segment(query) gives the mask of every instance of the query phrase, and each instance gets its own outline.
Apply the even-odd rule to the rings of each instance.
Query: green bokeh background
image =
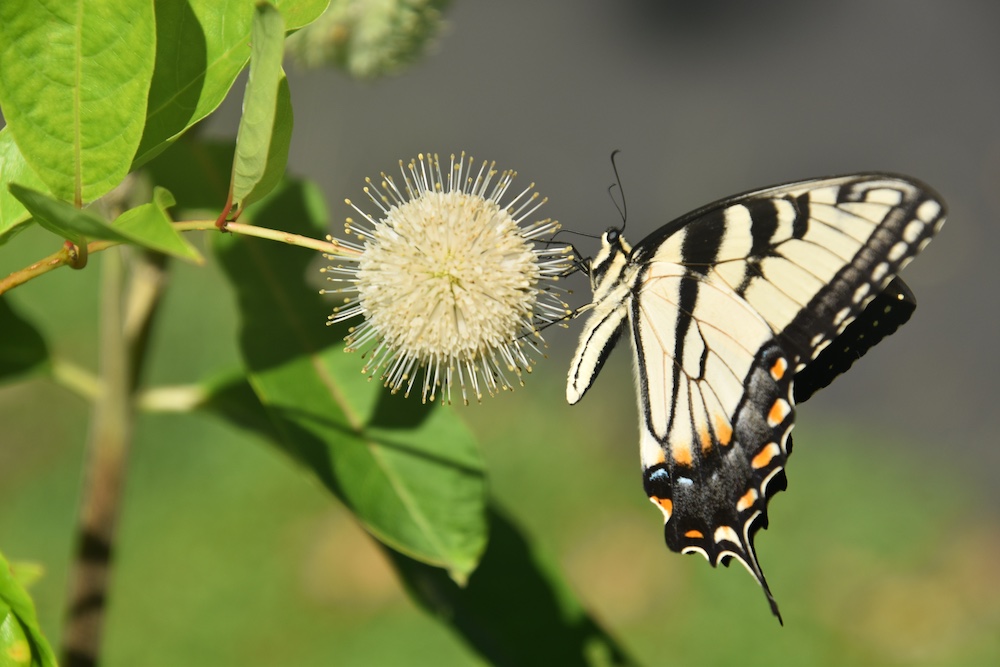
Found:
[[[637,456],[634,397],[627,350],[617,351],[583,404],[571,409],[564,401],[564,374],[578,328],[548,331],[553,348],[522,389],[459,411],[481,440],[495,497],[506,511],[564,571],[587,606],[643,664],[1000,665],[1000,515],[997,511],[996,392],[999,266],[987,253],[1000,243],[995,184],[1000,181],[997,9],[984,3],[763,3],[604,1],[478,3],[460,0],[436,54],[397,79],[362,86],[337,74],[288,72],[297,121],[289,164],[325,188],[335,220],[349,213],[336,202],[359,195],[363,178],[422,151],[467,151],[517,169],[553,199],[544,211],[576,230],[596,233],[618,220],[604,197],[610,149],[622,148],[633,241],[686,210],[737,190],[821,174],[882,168],[908,172],[936,185],[952,211],[943,233],[905,275],[921,303],[912,321],[799,411],[787,490],[771,502],[771,527],[757,536],[759,558],[787,622],[779,628],[754,582],[741,568],[713,570],[701,558],[672,555],[663,544],[660,513],[643,496]],[[407,599],[383,554],[310,475],[273,448],[206,415],[143,415],[131,458],[107,631],[106,665],[465,665],[479,662],[472,650]],[[43,629],[57,646],[87,423],[85,402],[46,380],[0,387],[0,547],[10,559],[40,562],[48,573],[33,588]],[[148,384],[186,383],[237,364],[235,307],[212,261],[202,269],[177,263],[152,343]],[[95,369],[98,256],[82,273],[62,268],[9,294],[16,309],[48,332],[55,354]],[[0,252],[0,276],[53,251],[51,236],[31,228]],[[233,137],[242,92],[239,86],[204,133]]]

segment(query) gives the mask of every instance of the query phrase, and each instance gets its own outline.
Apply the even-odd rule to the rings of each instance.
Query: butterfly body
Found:
[[[574,405],[589,389],[620,335],[628,328],[634,353],[640,420],[640,455],[646,494],[664,515],[666,545],[681,553],[701,553],[714,565],[736,559],[759,581],[776,615],[781,619],[753,549],[754,532],[767,525],[767,500],[785,487],[785,464],[789,454],[796,398],[803,400],[830,381],[912,314],[913,296],[895,276],[930,239],[944,221],[944,203],[927,187],[909,178],[880,174],[864,174],[792,183],[747,193],[708,205],[665,225],[632,248],[615,228],[604,233],[600,252],[587,265],[594,296],[568,379],[567,400]],[[799,372],[804,379],[802,391],[794,387]]]

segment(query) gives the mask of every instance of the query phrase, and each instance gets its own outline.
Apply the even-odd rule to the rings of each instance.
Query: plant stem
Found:
[[[97,664],[104,621],[106,597],[118,512],[124,477],[124,469],[132,428],[132,410],[129,387],[129,355],[125,345],[123,326],[122,288],[124,281],[124,266],[121,254],[116,252],[105,257],[102,267],[100,322],[100,374],[103,389],[95,402],[88,448],[82,503],[79,510],[76,555],[71,567],[69,594],[63,640],[63,664],[72,667]]]
[[[190,412],[204,404],[210,394],[204,386],[191,384],[187,385],[163,386],[150,388],[137,394],[136,399],[137,408],[141,411],[167,413],[171,412],[184,413]]]
[[[0,294],[62,266],[74,264],[77,254],[70,248],[64,246],[58,251],[23,269],[13,272],[0,281]],[[95,241],[87,245],[88,254],[101,251],[118,244],[107,241]]]
[[[124,249],[105,255],[102,265],[100,324],[100,390],[96,393],[86,466],[86,475],[79,514],[76,554],[71,569],[66,622],[63,640],[63,664],[72,667],[98,664],[117,525],[122,501],[127,460],[136,409],[136,390],[144,361],[149,334],[166,282],[164,256],[138,252],[129,253],[127,290],[124,254],[135,249]]]
[[[359,254],[359,252],[330,241],[324,241],[286,232],[239,223],[231,222],[225,226],[224,231],[271,240],[333,254],[341,254],[347,252],[351,254]]]
[[[50,362],[51,366],[52,379],[58,384],[72,391],[79,396],[91,401],[95,400],[101,392],[101,381],[90,371],[64,359],[53,357]]]
[[[336,255],[359,255],[360,251],[340,244],[333,240],[326,241],[266,228],[241,223],[229,222],[221,231],[262,238]],[[0,295],[20,285],[59,267],[72,264],[76,256],[71,249],[65,247],[29,266],[12,273],[0,281]],[[201,230],[217,230],[215,220],[197,220],[173,223],[174,228],[181,232]],[[87,254],[91,255],[121,244],[114,241],[93,241],[86,246]]]

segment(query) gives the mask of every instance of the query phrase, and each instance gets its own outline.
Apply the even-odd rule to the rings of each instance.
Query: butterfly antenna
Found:
[[[621,152],[619,148],[612,151],[610,158],[617,183],[610,185],[608,191],[613,203],[618,211],[622,221],[622,228],[618,231],[623,232],[625,228],[627,220],[627,208],[620,176],[616,162],[616,156]],[[621,206],[614,197],[612,191],[616,186],[620,194]]]

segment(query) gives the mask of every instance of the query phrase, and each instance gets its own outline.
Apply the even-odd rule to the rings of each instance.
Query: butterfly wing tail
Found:
[[[740,517],[735,513],[727,520],[722,521],[713,535],[705,535],[703,531],[693,528],[684,529],[668,522],[665,528],[666,543],[672,550],[682,553],[699,553],[705,557],[713,567],[722,564],[727,566],[734,559],[741,563],[762,588],[772,612],[783,626],[783,621],[776,601],[770,589],[757,557],[753,541],[755,532],[766,525],[766,499],[761,499],[764,506],[760,509],[756,509],[756,503],[739,514],[749,514],[744,523],[744,529],[741,535],[730,526],[738,525]]]
[[[745,534],[744,539],[741,545],[744,554],[735,556],[746,568],[755,579],[761,587],[768,601],[772,612],[783,627],[783,620],[779,610],[778,605],[770,589],[757,558],[753,542],[753,534],[759,526],[752,526],[749,532]]]

